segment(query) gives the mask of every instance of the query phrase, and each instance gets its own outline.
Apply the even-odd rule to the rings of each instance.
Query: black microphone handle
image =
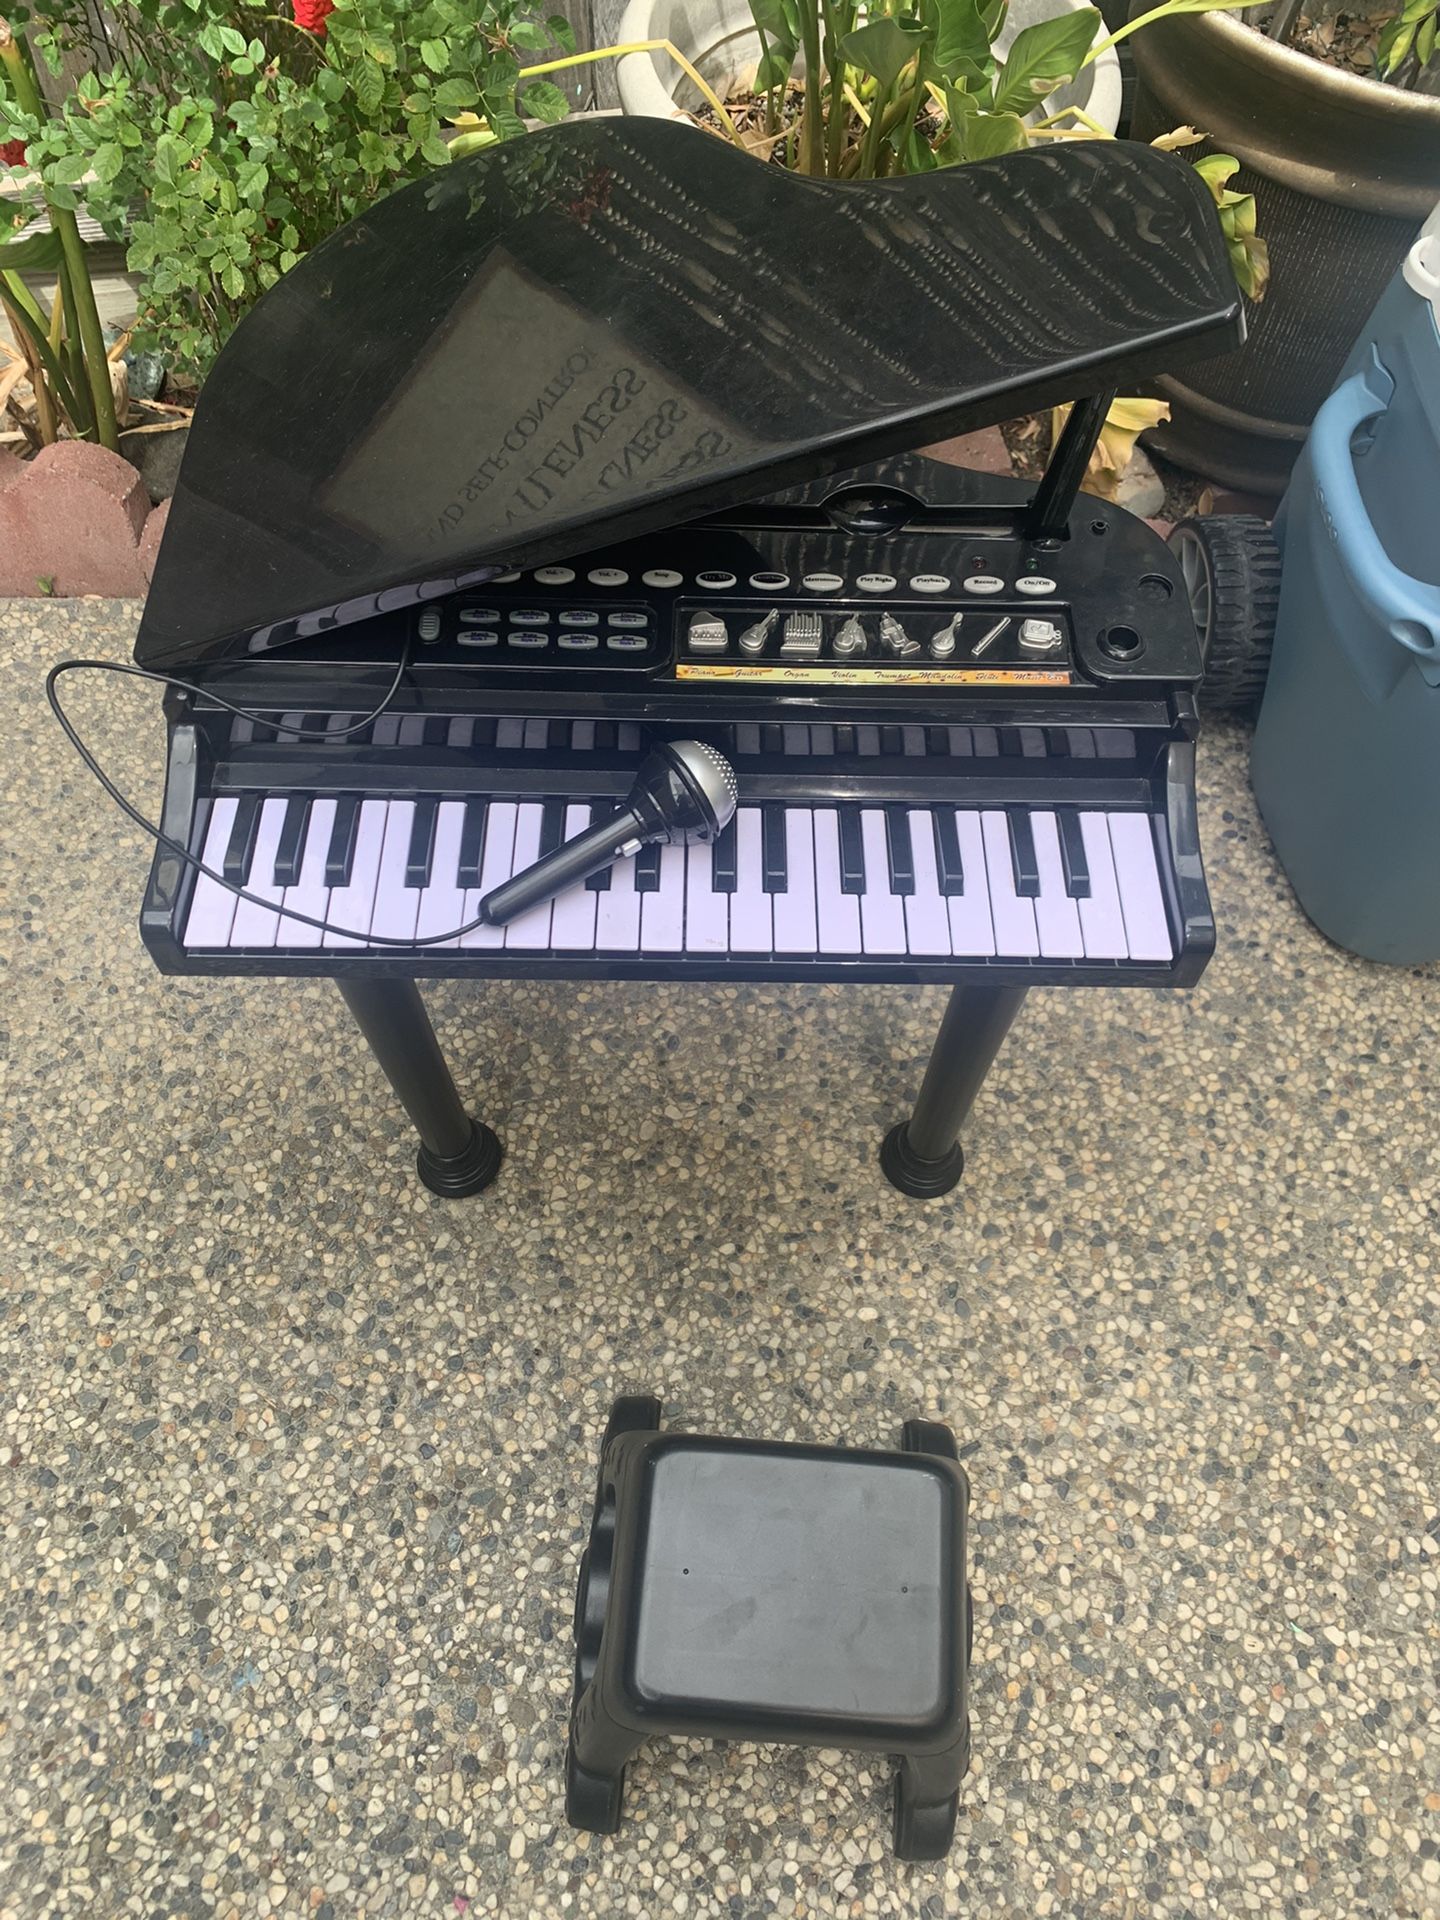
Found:
[[[597,823],[483,897],[479,905],[480,916],[490,925],[506,925],[528,910],[614,862],[623,846],[641,836],[641,824],[632,809],[623,806],[618,812]]]

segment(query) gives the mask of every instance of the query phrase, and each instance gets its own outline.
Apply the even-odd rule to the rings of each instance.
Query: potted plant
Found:
[[[1307,13],[1290,0],[1277,0],[1261,30],[1235,15],[1195,14],[1159,20],[1133,42],[1137,84],[1132,131],[1142,139],[1181,120],[1192,123],[1242,162],[1235,186],[1253,197],[1275,262],[1272,296],[1250,315],[1250,336],[1244,351],[1212,360],[1162,383],[1172,417],[1151,439],[1167,456],[1237,487],[1274,494],[1283,490],[1291,464],[1369,313],[1440,196],[1440,99],[1434,1],[1416,0],[1370,23],[1370,43],[1343,34],[1333,0],[1316,0]]]

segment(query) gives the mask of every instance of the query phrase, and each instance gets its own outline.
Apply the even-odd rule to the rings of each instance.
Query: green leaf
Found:
[[[839,49],[844,60],[877,80],[883,94],[888,94],[907,65],[931,44],[933,36],[929,29],[904,24],[888,16],[881,16],[843,37]]]
[[[565,118],[569,109],[569,104],[563,92],[549,81],[540,80],[525,86],[520,102],[523,112],[546,123],[555,123]]]
[[[573,54],[576,50],[576,39],[572,25],[563,15],[553,14],[547,17],[546,26],[551,38],[564,52]]]
[[[220,278],[221,284],[225,291],[232,299],[239,300],[243,296],[245,289],[244,277],[237,265],[231,260],[221,271]]]
[[[0,271],[51,272],[57,269],[63,256],[62,248],[59,236],[52,232],[41,232],[20,240],[0,244]]]
[[[535,22],[517,21],[510,29],[508,37],[512,45],[523,50],[536,51],[548,48],[551,39],[545,29]]]
[[[757,66],[755,85],[757,90],[764,92],[784,86],[789,80],[794,64],[797,48],[794,44],[773,42],[767,46],[765,53]]]
[[[935,25],[935,40],[932,52],[933,63],[943,77],[951,77],[964,63],[967,67],[983,65],[988,59],[992,37],[982,16],[978,0],[930,0],[928,15]]]
[[[47,177],[48,182],[62,186],[69,186],[77,184],[82,180],[89,167],[89,157],[81,152],[64,155]]]
[[[434,74],[443,74],[449,69],[449,49],[445,40],[427,39],[421,42],[419,50],[422,62]]]
[[[226,51],[233,55],[245,54],[247,42],[244,35],[235,28],[227,24],[222,24],[218,29],[220,38]]]
[[[480,97],[478,89],[469,81],[452,77],[435,90],[433,98],[435,109],[442,114],[451,114],[467,110],[475,106]]]
[[[1005,59],[996,87],[994,105],[997,114],[1013,111],[1023,113],[1032,109],[1038,101],[1075,76],[1093,39],[1101,17],[1097,9],[1087,7],[1020,30]]]
[[[420,146],[421,156],[434,167],[448,164],[452,156],[450,146],[436,135],[432,134],[423,140]]]
[[[966,96],[951,93],[952,126],[966,160],[983,159],[1023,149],[1028,143],[1028,135],[1022,119],[1014,113],[994,113],[983,111]]]
[[[95,151],[92,162],[97,179],[103,184],[108,184],[118,176],[124,164],[124,153],[119,144],[106,142],[99,146]]]

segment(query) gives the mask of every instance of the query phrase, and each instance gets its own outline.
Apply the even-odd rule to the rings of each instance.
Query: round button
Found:
[[[642,573],[642,580],[645,585],[657,589],[677,589],[682,583],[683,577],[680,572],[667,568],[651,568]]]
[[[1019,576],[1015,583],[1016,590],[1023,595],[1036,596],[1047,596],[1055,594],[1057,590],[1057,584],[1053,578],[1036,574]]]
[[[620,610],[607,615],[607,626],[616,629],[648,629],[649,615],[643,611],[633,610]]]
[[[600,616],[597,611],[589,609],[562,610],[557,616],[559,625],[563,627],[577,628],[598,626]]]
[[[594,650],[598,648],[599,638],[597,634],[590,632],[564,631],[559,634],[558,639],[559,648],[567,650]]]
[[[925,594],[940,594],[948,591],[951,585],[950,577],[931,573],[926,573],[910,577],[909,584],[910,590]]]
[[[460,632],[457,636],[457,641],[460,646],[470,648],[490,648],[498,646],[499,640],[498,632],[492,631],[467,631]]]
[[[895,576],[883,573],[871,572],[859,574],[856,583],[861,591],[872,594],[888,593],[894,590],[897,584]]]
[[[511,583],[520,579],[521,575],[519,569],[512,569],[495,574],[489,584],[499,584]]]
[[[537,583],[549,585],[565,585],[575,581],[575,569],[566,566],[552,565],[536,569],[533,577]]]
[[[761,571],[749,576],[749,584],[752,589],[763,592],[770,591],[781,592],[790,586],[790,577],[782,571]]]
[[[991,574],[980,573],[966,577],[962,583],[965,590],[970,593],[986,595],[998,593],[1004,590],[1005,583],[1001,577]]]
[[[802,584],[807,591],[819,593],[832,593],[840,591],[844,585],[843,577],[833,572],[818,571],[804,574]]]
[[[433,641],[438,638],[441,630],[441,615],[437,609],[428,609],[419,616],[418,631],[420,639],[425,642]]]
[[[543,609],[517,609],[510,611],[508,618],[517,626],[543,626],[549,623],[549,613]]]
[[[625,570],[614,567],[601,566],[590,570],[587,575],[587,580],[593,585],[613,588],[625,585],[629,577]]]
[[[726,590],[735,586],[737,577],[732,573],[722,570],[709,570],[696,573],[695,580],[697,587],[708,590]]]

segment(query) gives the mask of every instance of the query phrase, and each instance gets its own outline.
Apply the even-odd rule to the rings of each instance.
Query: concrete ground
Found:
[[[878,1176],[876,1141],[911,1098],[944,997],[938,990],[439,986],[430,1001],[465,1092],[508,1144],[502,1179],[481,1199],[447,1205],[416,1186],[407,1130],[326,984],[164,981],[135,931],[148,849],[98,794],[42,707],[41,668],[63,652],[127,653],[131,607],[29,602],[0,610],[6,680],[3,942],[8,959],[0,1530],[0,1914],[37,1916],[802,1916],[1415,1916],[1440,1913],[1436,1339],[1440,970],[1380,970],[1329,947],[1297,910],[1248,797],[1242,732],[1214,726],[1202,750],[1203,825],[1220,953],[1192,994],[1037,994],[971,1120],[967,1183],[950,1201],[908,1203]],[[940,1868],[898,1867],[889,1856],[887,1770],[854,1755],[658,1744],[634,1766],[622,1836],[588,1839],[563,1825],[561,1775],[573,1587],[605,1407],[619,1389],[658,1392],[676,1427],[824,1441],[889,1442],[910,1413],[949,1420],[974,1480],[975,1756],[955,1851]],[[164,733],[150,689],[77,687],[73,702],[111,765],[153,804]]]

